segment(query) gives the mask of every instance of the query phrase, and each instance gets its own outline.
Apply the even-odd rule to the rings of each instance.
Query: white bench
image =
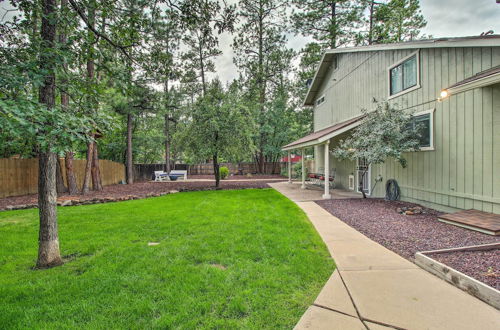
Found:
[[[184,180],[187,180],[187,170],[173,170],[168,174],[173,175],[175,175],[181,177],[183,177]]]
[[[160,181],[169,180],[168,174],[166,172],[162,171],[154,171],[155,178],[154,181]]]

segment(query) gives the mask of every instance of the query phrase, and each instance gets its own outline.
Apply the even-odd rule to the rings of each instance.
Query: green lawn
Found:
[[[156,198],[123,202],[59,208],[59,225],[61,250],[67,261],[63,266],[47,270],[32,270],[37,252],[38,217],[37,210],[27,210],[0,212],[0,328],[187,328],[291,328],[314,299],[334,269],[334,264],[321,240],[304,214],[295,204],[271,189],[179,193]],[[160,242],[158,246],[148,246],[148,242]]]

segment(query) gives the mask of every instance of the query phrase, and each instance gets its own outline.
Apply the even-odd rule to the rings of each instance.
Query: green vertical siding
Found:
[[[392,159],[372,168],[372,188],[379,173],[384,179],[383,183],[378,183],[373,193],[375,197],[384,197],[384,184],[387,179],[395,178],[401,186],[403,199],[445,210],[473,208],[490,212],[500,213],[500,162],[500,84],[472,90],[454,95],[441,102],[436,101],[441,89],[489,68],[500,65],[500,47],[486,48],[445,48],[423,49],[419,50],[420,64],[420,88],[389,100],[403,110],[417,112],[434,109],[434,150],[407,153],[408,167],[404,169]],[[328,75],[318,96],[324,94],[326,99],[324,104],[315,110],[315,131],[358,115],[363,108],[374,108],[372,99],[383,100],[388,98],[388,67],[416,51],[414,50],[395,50],[391,51],[346,53],[340,55],[338,69]],[[347,161],[342,162],[332,158],[330,162],[335,170],[338,187],[348,188],[348,175],[355,172],[355,162]],[[316,149],[316,163],[323,162],[322,147]],[[331,144],[332,149],[342,137],[334,139]]]

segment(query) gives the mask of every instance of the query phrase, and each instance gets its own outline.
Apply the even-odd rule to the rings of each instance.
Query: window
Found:
[[[323,102],[324,104],[325,98],[324,94],[322,97],[321,95],[321,97],[317,99],[316,104],[316,106],[318,106],[322,104]]]
[[[389,74],[390,84],[389,82],[390,94],[391,96],[396,95],[402,92],[418,86],[418,53],[415,53],[401,62],[393,66],[389,70]]]
[[[412,123],[413,127],[419,125],[419,142],[420,140],[419,146],[421,150],[433,150],[433,115],[434,109],[422,112],[421,112],[414,115],[414,119]]]

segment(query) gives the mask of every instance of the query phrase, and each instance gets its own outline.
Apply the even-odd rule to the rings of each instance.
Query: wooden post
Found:
[[[288,151],[288,183],[292,184],[292,172],[291,163],[292,165],[291,158],[291,153],[292,152]]]
[[[329,141],[328,139],[324,145],[324,180],[324,190],[323,199],[330,199],[331,197],[329,189],[329,165]]]
[[[301,151],[302,151],[301,153],[302,159],[301,157],[302,175],[302,183],[301,188],[304,189],[306,188],[305,183],[305,164],[305,148],[302,148]]]

